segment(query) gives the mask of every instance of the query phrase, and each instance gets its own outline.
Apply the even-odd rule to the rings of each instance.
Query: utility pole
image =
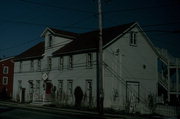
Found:
[[[99,45],[97,55],[97,61],[98,59],[97,64],[98,62],[97,67],[97,107],[99,114],[103,114],[104,109],[103,111],[104,105],[103,107],[104,99],[103,83],[103,47],[102,32],[102,11],[101,0],[98,0],[98,8],[99,24]]]

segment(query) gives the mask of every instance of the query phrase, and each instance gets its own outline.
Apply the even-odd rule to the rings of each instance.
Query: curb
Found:
[[[2,106],[6,106],[12,108],[16,108],[20,109],[31,110],[38,111],[46,113],[50,113],[58,115],[64,115],[79,116],[77,117],[81,116],[84,117],[86,116],[94,118],[111,118],[126,119],[126,117],[124,116],[118,115],[114,115],[105,113],[104,115],[101,115],[95,112],[86,111],[71,109],[63,109],[51,107],[39,106],[28,104],[23,104],[15,103],[0,101],[0,105]]]

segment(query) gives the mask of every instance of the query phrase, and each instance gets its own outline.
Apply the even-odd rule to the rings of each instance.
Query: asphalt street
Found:
[[[104,117],[93,117],[86,115],[75,115],[61,114],[57,114],[49,113],[33,110],[20,109],[7,107],[3,106],[3,108],[1,105],[0,110],[0,119],[107,119]],[[49,112],[51,111],[50,109]]]

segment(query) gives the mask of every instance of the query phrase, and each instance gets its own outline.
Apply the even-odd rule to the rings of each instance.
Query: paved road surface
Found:
[[[82,115],[84,116],[80,115],[73,115],[61,114],[59,115],[50,113],[40,112],[41,111],[27,110],[19,109],[4,107],[0,107],[0,119],[97,119],[97,117],[89,117],[88,115],[86,116]],[[106,119],[104,118],[98,117],[101,119]],[[51,111],[50,109],[49,111]]]

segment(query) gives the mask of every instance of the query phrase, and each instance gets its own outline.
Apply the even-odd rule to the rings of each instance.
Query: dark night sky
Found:
[[[41,41],[40,35],[47,26],[52,27],[63,30],[66,30],[79,33],[93,30],[98,28],[97,5],[97,0],[1,0],[0,7],[0,57],[7,56],[14,56],[22,52],[28,48]],[[180,57],[180,4],[180,0],[126,0],[103,0],[103,27],[108,27],[127,23],[137,21],[145,32],[147,30],[147,34],[154,44],[159,47],[168,49],[171,54],[175,56]]]

